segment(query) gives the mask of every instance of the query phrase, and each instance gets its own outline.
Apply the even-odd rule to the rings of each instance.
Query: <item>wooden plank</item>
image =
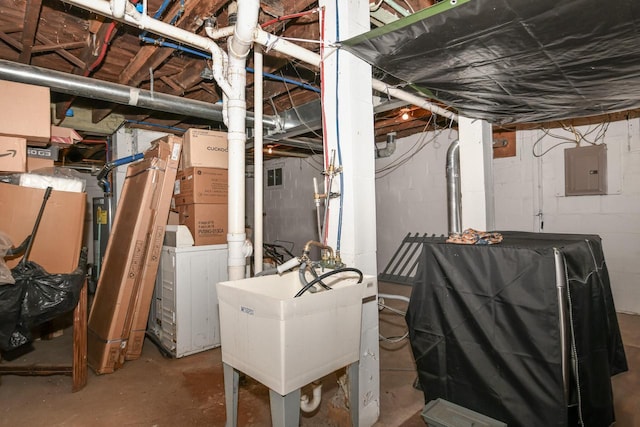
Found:
[[[63,49],[55,49],[54,52],[72,64],[80,68],[85,68],[85,62]],[[42,43],[49,45],[56,44],[54,42],[44,36],[40,34],[36,34],[36,39]]]
[[[23,50],[22,43],[21,43],[13,38],[7,34],[3,32],[0,32],[0,40],[4,41],[7,44],[17,50],[21,52]]]
[[[19,62],[27,64],[30,64],[31,60],[32,51],[38,26],[39,18],[42,5],[42,0],[27,0],[23,25],[22,42],[23,49],[19,57]]]
[[[77,392],[86,386],[88,377],[87,358],[87,292],[87,282],[85,279],[80,295],[79,302],[74,310],[73,329],[73,354],[72,377],[72,392]]]
[[[60,49],[64,50],[71,49],[75,49],[85,47],[87,46],[87,41],[78,41],[76,42],[71,42],[56,44],[40,45],[32,47],[32,54],[37,53],[41,53],[50,51],[54,51]]]

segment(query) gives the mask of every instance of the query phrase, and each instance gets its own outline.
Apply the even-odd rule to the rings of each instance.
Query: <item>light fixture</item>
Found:
[[[273,152],[273,148],[270,144],[267,148],[267,150],[268,154],[272,154]]]
[[[401,117],[404,120],[408,120],[409,118],[409,114],[408,112],[404,112]]]

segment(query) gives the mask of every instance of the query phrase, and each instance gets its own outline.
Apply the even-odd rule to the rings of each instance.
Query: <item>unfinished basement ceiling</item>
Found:
[[[640,108],[640,3],[633,0],[613,0],[605,2],[594,0],[559,1],[555,0],[449,0],[385,26],[342,43],[345,48],[385,73],[381,79],[420,93],[440,100],[467,117],[485,119],[493,123],[527,123],[559,120],[591,116]]]
[[[107,82],[214,104],[221,102],[221,92],[211,76],[208,53],[195,51],[172,40],[166,40],[126,24],[119,23],[58,0],[0,0],[0,59],[23,65],[27,65],[77,76],[85,76],[98,82]],[[265,52],[264,114],[268,116],[282,116],[291,126],[299,126],[284,135],[274,135],[264,143],[295,152],[311,153],[321,147],[320,104],[320,73],[318,69],[273,51]],[[56,124],[67,126],[78,121],[65,116],[65,111],[88,112],[92,123],[128,122],[128,126],[175,132],[191,127],[199,127],[226,130],[221,121],[134,107],[52,90],[52,100],[56,107]],[[266,31],[288,39],[312,51],[319,52],[320,26],[317,0],[262,0],[259,23]],[[213,19],[218,29],[233,24],[229,17],[230,0],[147,0],[148,15],[203,36],[205,19]],[[405,105],[396,103],[379,109],[379,139],[383,140],[388,132],[396,130],[402,136],[423,130],[431,115],[423,110],[405,120],[401,119]],[[396,20],[432,5],[432,0],[399,0],[394,3],[399,11],[384,2],[376,2],[372,27]],[[247,77],[247,100],[249,113],[253,110],[253,58],[250,54]],[[220,47],[226,50],[225,40],[219,40]]]

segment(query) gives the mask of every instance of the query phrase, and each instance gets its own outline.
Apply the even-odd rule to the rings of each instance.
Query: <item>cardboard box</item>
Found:
[[[132,328],[141,321],[138,317],[144,316],[145,330],[150,303],[150,296],[145,307],[145,295],[153,290],[175,177],[180,156],[181,138],[168,136],[159,140],[146,152],[143,160],[129,165],[119,205],[116,213],[110,238],[108,242],[102,268],[88,324],[88,364],[99,374],[110,373],[123,366]]]
[[[227,231],[228,209],[227,204],[191,204],[178,206],[178,211],[180,215],[180,224],[187,225],[194,239],[196,246],[204,245],[223,244],[227,243]]]
[[[0,135],[22,137],[28,140],[45,144],[49,144],[51,133],[50,92],[49,88],[7,81],[0,80],[0,111]]]
[[[23,138],[0,136],[0,172],[22,172],[26,171],[26,139]]]
[[[86,194],[54,190],[46,204],[40,224],[36,234],[29,260],[38,263],[49,273],[70,273],[77,268],[83,240],[83,229],[86,206]],[[31,234],[42,203],[45,190],[0,183],[0,229],[9,235],[14,246],[18,246],[25,238]],[[7,260],[7,266],[12,269],[22,257]]]
[[[228,203],[228,171],[225,169],[209,168],[189,168],[179,172],[176,179],[174,189],[174,206],[197,203],[224,204]]]
[[[50,159],[27,157],[27,171],[29,172],[45,168],[54,168],[54,161]]]
[[[160,261],[165,232],[170,210],[171,199],[181,153],[182,139],[172,136],[165,138],[174,143],[157,145],[160,158],[168,158],[158,197],[157,207],[152,221],[152,232],[149,237],[149,244],[135,301],[129,314],[132,320],[129,330],[124,331],[128,338],[124,347],[126,360],[134,360],[140,358],[146,333],[150,308],[152,302],[158,268]],[[152,148],[149,153],[155,152]]]
[[[71,145],[76,143],[82,140],[82,136],[77,133],[74,129],[62,127],[55,126],[51,125],[51,135],[50,142],[55,144],[66,145]]]
[[[214,131],[199,129],[189,129],[184,135],[184,146],[182,156],[182,169],[186,169],[192,167],[204,167],[228,169],[228,144],[226,132]]]

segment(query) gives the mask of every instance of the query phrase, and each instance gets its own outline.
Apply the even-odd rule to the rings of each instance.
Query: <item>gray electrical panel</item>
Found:
[[[587,146],[571,148],[564,151],[565,155],[565,196],[592,195],[603,195],[607,194],[607,149],[605,144]]]

